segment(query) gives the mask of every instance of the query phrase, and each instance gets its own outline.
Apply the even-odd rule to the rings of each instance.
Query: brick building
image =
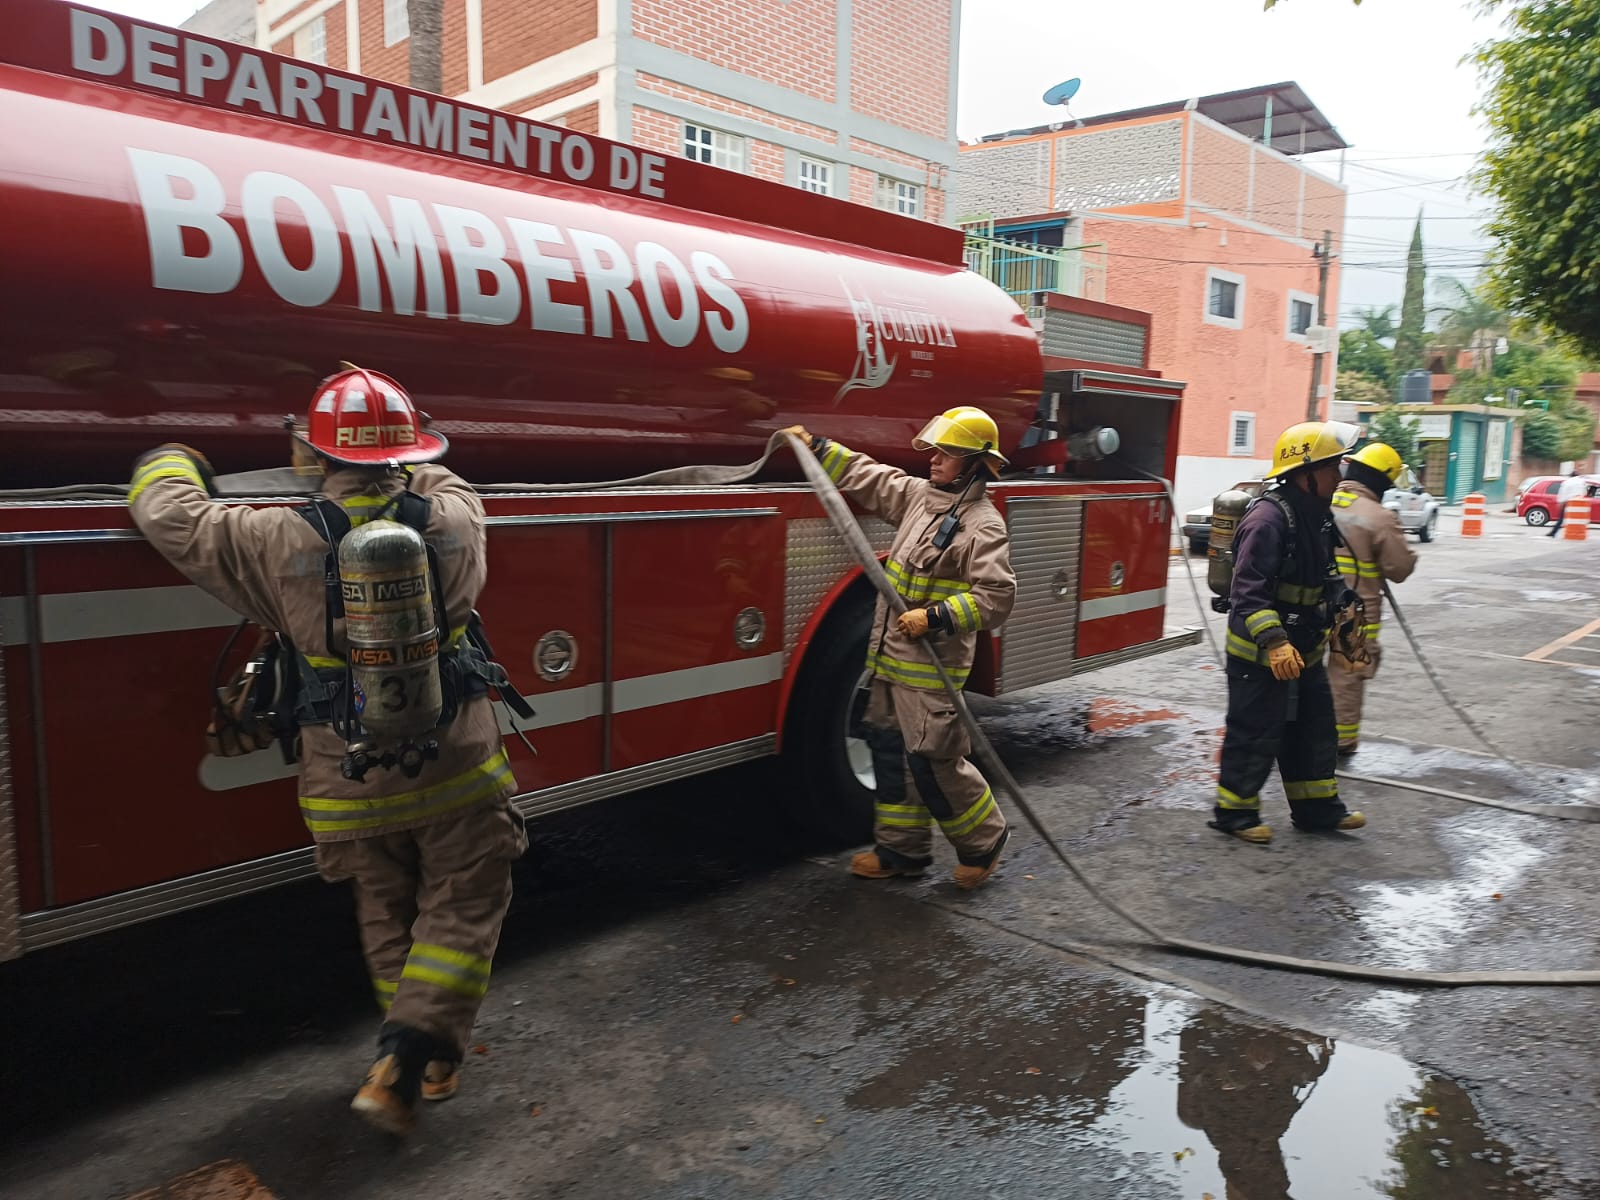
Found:
[[[1346,147],[1341,137],[1295,83],[1283,83],[999,134],[962,146],[951,200],[956,218],[993,218],[996,235],[1043,245],[1089,245],[1106,257],[1104,301],[1152,313],[1151,366],[1186,383],[1176,485],[1179,508],[1191,508],[1230,484],[1266,468],[1277,433],[1307,414],[1312,367],[1307,331],[1318,324],[1318,263],[1311,250],[1328,229],[1337,255],[1345,215],[1345,188],[1301,164],[1299,154]],[[1318,386],[1319,414],[1327,416],[1337,364],[1329,353]],[[1337,313],[1337,257],[1328,278],[1327,311]]]
[[[443,91],[450,96],[666,153],[689,157],[779,182],[935,221],[945,217],[945,180],[957,157],[954,124],[960,0],[443,0]],[[254,45],[401,84],[408,80],[409,26],[406,0],[254,0]],[[241,0],[218,0],[185,24],[196,31],[218,33],[215,10]]]

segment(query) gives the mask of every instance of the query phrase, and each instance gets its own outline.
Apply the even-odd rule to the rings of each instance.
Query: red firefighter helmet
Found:
[[[295,433],[317,453],[339,464],[362,466],[381,466],[424,463],[440,459],[449,447],[445,437],[427,431],[407,393],[396,381],[382,374],[344,363],[347,369],[321,382],[312,401],[306,428]]]

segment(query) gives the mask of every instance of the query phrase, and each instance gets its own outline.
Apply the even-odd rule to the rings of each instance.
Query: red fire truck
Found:
[[[1170,509],[1158,477],[1172,477],[1181,386],[1147,367],[1147,315],[1051,295],[1038,330],[1007,295],[963,266],[961,233],[444,98],[55,0],[11,0],[0,58],[0,658],[0,959],[308,874],[312,861],[281,755],[207,758],[202,741],[215,657],[236,615],[185,582],[139,539],[118,499],[87,486],[125,480],[136,453],[170,439],[201,446],[223,473],[284,464],[284,414],[303,414],[315,383],[349,359],[397,376],[453,444],[449,463],[488,493],[490,585],[481,605],[498,654],[537,712],[523,727],[539,755],[507,739],[530,816],[793,749],[811,821],[842,836],[870,836],[870,775],[844,733],[873,599],[786,454],[740,486],[598,486],[660,467],[753,461],[777,428],[796,422],[910,470],[924,466],[908,443],[931,413],[970,402],[993,413],[1020,473],[992,489],[1009,523],[1020,601],[1004,629],[985,639],[969,688],[998,695],[1197,640],[1198,632],[1163,637]],[[560,492],[505,488],[516,481],[595,483]]]

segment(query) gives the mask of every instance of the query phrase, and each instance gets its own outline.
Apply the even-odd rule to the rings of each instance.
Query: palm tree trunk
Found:
[[[410,33],[409,42],[409,86],[424,91],[438,93],[443,91],[442,68],[442,44],[443,0],[407,0]]]

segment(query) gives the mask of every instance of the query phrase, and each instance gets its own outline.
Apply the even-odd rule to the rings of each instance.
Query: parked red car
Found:
[[[1530,481],[1518,494],[1515,513],[1533,527],[1543,526],[1556,519],[1558,512],[1557,494],[1566,476],[1542,476]],[[1590,524],[1600,524],[1600,503],[1596,503],[1596,492],[1600,485],[1600,476],[1586,476],[1591,503]]]

